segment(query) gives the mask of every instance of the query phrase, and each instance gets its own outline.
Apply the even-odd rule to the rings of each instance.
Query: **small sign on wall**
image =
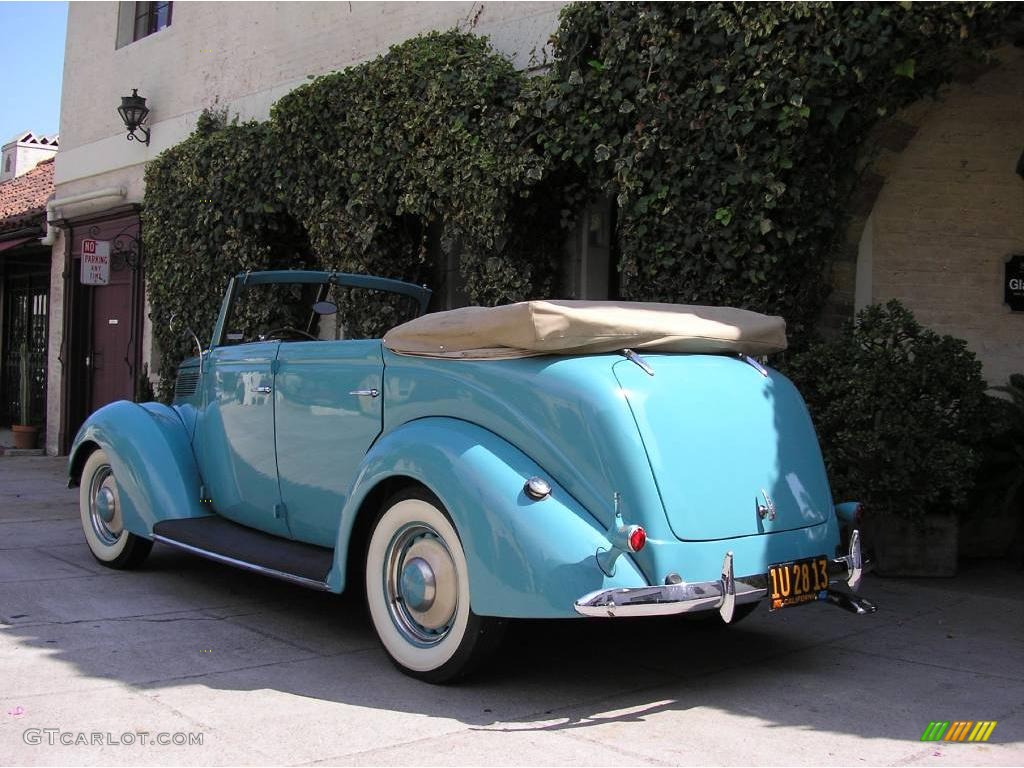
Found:
[[[105,285],[109,283],[110,271],[110,242],[91,239],[84,239],[82,243],[81,272],[81,284],[86,285]]]
[[[1024,254],[1015,254],[1010,256],[1005,265],[1004,286],[1004,300],[1011,310],[1017,312],[1024,312]]]

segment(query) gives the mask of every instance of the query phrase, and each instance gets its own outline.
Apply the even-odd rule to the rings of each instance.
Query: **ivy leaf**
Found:
[[[595,161],[598,162],[603,162],[609,160],[611,153],[611,148],[606,144],[599,144],[595,149],[594,153]]]
[[[914,79],[915,75],[915,58],[909,58],[894,66],[893,72],[896,76]]]
[[[850,107],[849,104],[842,103],[834,105],[829,111],[828,118],[834,129],[838,130],[839,126],[844,118]]]
[[[595,59],[588,60],[588,65],[593,69],[598,72],[603,72],[606,68],[604,64],[600,61]]]
[[[732,208],[727,207],[721,207],[716,210],[715,216],[715,220],[719,222],[726,227],[731,223],[733,216]]]

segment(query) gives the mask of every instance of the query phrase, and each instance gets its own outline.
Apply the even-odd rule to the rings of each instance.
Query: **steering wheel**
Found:
[[[299,336],[314,341],[318,341],[318,338],[305,331],[289,326],[282,327],[273,329],[268,331],[260,337],[263,340],[268,340],[277,337],[282,334],[289,334],[293,336]]]

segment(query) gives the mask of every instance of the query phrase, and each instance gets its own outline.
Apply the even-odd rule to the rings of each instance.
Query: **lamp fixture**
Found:
[[[128,131],[127,140],[137,140],[148,146],[150,142],[150,131],[143,126],[150,110],[146,107],[146,98],[138,96],[137,89],[133,88],[131,96],[121,96],[121,106],[117,109]],[[136,130],[141,133],[144,139],[135,134]]]

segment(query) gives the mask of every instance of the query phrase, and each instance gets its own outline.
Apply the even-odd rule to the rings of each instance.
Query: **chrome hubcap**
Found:
[[[112,491],[107,487],[101,487],[97,493],[96,498],[96,504],[97,512],[104,523],[110,523],[113,519],[115,511],[115,499]]]
[[[407,562],[402,572],[400,586],[401,592],[406,604],[411,611],[422,614],[430,609],[434,603],[436,595],[436,581],[433,571],[427,561],[419,557],[415,557]]]
[[[124,530],[114,477],[110,465],[102,465],[92,476],[89,489],[89,514],[91,526],[98,539],[106,545],[113,545],[117,542]]]
[[[388,607],[394,624],[408,641],[418,646],[430,646],[441,642],[448,634],[458,606],[458,575],[450,552],[438,533],[426,523],[415,523],[404,526],[392,538],[385,557],[385,587]]]

